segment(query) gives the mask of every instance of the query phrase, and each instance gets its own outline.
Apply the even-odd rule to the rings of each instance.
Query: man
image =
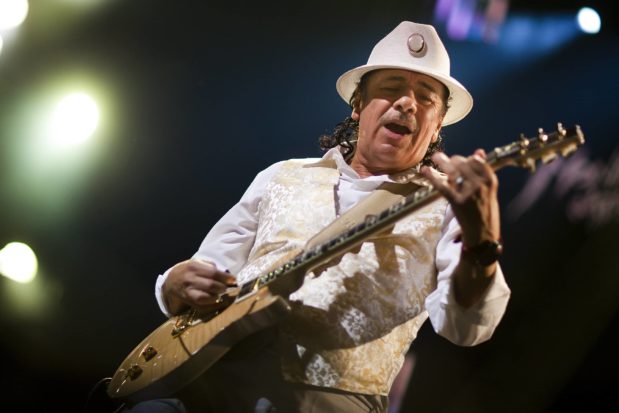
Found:
[[[282,161],[260,173],[240,200],[211,230],[193,258],[176,265],[158,278],[156,293],[162,310],[169,315],[180,313],[191,307],[208,311],[227,287],[260,276],[289,252],[301,249],[308,240],[383,185],[434,186],[444,196],[398,222],[394,227],[366,240],[362,245],[307,275],[303,286],[289,297],[292,314],[274,329],[256,334],[215,365],[199,381],[206,390],[202,394],[184,399],[190,408],[198,401],[196,411],[256,411],[307,412],[311,411],[386,412],[386,395],[421,324],[429,317],[436,332],[460,345],[473,345],[489,339],[502,316],[510,293],[496,260],[501,251],[497,180],[480,149],[470,157],[454,156],[450,158],[437,150],[442,126],[459,121],[472,109],[472,99],[464,87],[449,75],[449,57],[433,27],[404,21],[374,47],[367,64],[346,72],[336,83],[340,96],[352,105],[352,116],[321,142],[330,149],[321,160],[311,159]]]

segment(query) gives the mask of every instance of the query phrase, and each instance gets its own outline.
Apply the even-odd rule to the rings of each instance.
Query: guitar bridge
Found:
[[[194,310],[188,312],[179,316],[178,317],[174,327],[172,330],[171,334],[173,337],[177,337],[181,335],[187,329],[194,324],[195,319],[198,313]]]

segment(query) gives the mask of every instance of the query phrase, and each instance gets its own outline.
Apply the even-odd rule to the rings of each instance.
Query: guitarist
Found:
[[[359,203],[385,182],[419,188],[432,184],[443,196],[399,221],[394,227],[366,240],[361,246],[307,274],[303,286],[288,297],[293,312],[276,327],[256,333],[225,356],[196,381],[199,391],[189,389],[177,399],[142,402],[128,411],[253,412],[387,412],[387,394],[422,323],[429,318],[435,331],[458,345],[472,346],[490,338],[504,313],[510,293],[496,259],[502,250],[496,176],[480,150],[467,157],[442,154],[440,128],[465,118],[472,106],[471,94],[451,76],[448,54],[433,27],[404,21],[374,47],[367,63],[343,74],[337,82],[337,93],[352,106],[352,114],[330,134],[321,138],[321,146],[328,150],[322,159],[297,159],[278,163],[259,173],[239,202],[211,229],[193,258],[177,264],[157,279],[156,294],[162,310],[170,316],[194,307],[208,312],[228,285],[241,284],[260,275],[289,252],[302,248],[306,241]]]

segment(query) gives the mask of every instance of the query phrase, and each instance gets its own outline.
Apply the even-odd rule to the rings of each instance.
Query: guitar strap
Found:
[[[358,203],[306,242],[304,250],[309,250],[349,230],[364,221],[367,215],[375,215],[380,213],[394,204],[400,201],[420,187],[419,184],[412,182],[402,183],[384,182],[367,197]]]

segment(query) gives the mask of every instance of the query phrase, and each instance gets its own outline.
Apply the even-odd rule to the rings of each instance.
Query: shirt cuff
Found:
[[[156,299],[160,309],[167,317],[171,317],[172,315],[167,307],[167,306],[163,297],[162,289],[163,285],[167,278],[171,270],[171,268],[159,275],[156,281],[155,288],[155,293]]]
[[[503,313],[500,306],[504,302],[506,304],[511,292],[506,282],[500,265],[497,263],[495,274],[492,277],[490,283],[478,301],[469,307],[464,307],[458,303],[455,297],[453,282],[453,277],[449,283],[447,294],[442,297],[440,301],[441,308],[445,310],[457,313],[460,318],[470,324],[487,325],[497,324]]]
[[[453,280],[444,284],[444,291],[436,291],[426,298],[426,307],[431,322],[436,332],[456,344],[466,346],[476,345],[489,339],[492,335],[504,314],[511,292],[506,282],[501,267],[497,263],[497,269],[485,292],[476,303],[466,309],[456,301],[452,284]]]

